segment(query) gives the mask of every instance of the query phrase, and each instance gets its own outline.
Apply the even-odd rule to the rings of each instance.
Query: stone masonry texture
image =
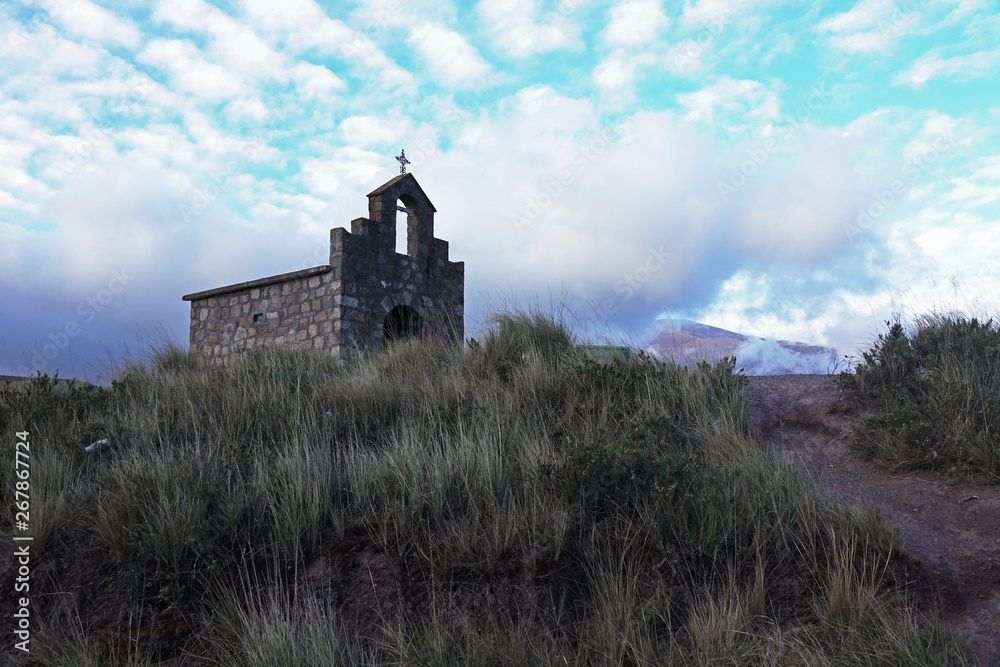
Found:
[[[191,302],[190,351],[197,355],[199,366],[222,366],[240,351],[268,344],[319,349],[338,357],[381,348],[394,336],[412,335],[449,340],[460,344],[464,339],[464,263],[448,260],[448,242],[434,237],[434,214],[436,210],[411,173],[395,177],[369,194],[368,217],[352,220],[350,233],[344,227],[330,230],[330,264],[186,295],[183,299]],[[407,210],[407,255],[395,251],[397,205]]]

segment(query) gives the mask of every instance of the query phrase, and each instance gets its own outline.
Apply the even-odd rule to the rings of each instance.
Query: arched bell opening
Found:
[[[416,211],[416,201],[408,195],[401,195],[396,202],[396,227],[395,252],[405,255],[415,255],[415,248],[410,248],[411,228],[415,231],[419,223]]]

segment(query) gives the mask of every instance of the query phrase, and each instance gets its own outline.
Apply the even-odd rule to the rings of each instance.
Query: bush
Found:
[[[872,349],[863,353],[863,361],[852,376],[848,371],[840,375],[842,386],[855,395],[859,403],[875,412],[854,425],[855,449],[863,455],[899,470],[932,469],[945,471],[953,477],[988,483],[1000,483],[1000,334],[992,319],[983,322],[957,317],[927,316],[919,320],[915,331],[907,332],[900,322],[886,322],[888,333],[879,335]]]
[[[638,442],[625,434],[613,442],[573,443],[565,450],[563,463],[553,473],[563,493],[570,499],[578,499],[598,515],[605,515],[611,510],[629,510],[647,501],[658,500],[672,502],[680,495],[699,465],[699,457],[686,454],[673,455],[643,442],[642,435]]]
[[[470,340],[470,351],[475,359],[486,372],[507,380],[532,357],[551,367],[575,352],[573,336],[566,325],[538,313],[530,314],[515,312],[504,312],[493,316],[482,341]]]

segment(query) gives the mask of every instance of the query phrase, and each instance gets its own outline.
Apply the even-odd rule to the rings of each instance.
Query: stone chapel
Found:
[[[434,237],[434,207],[412,174],[402,173],[368,194],[368,217],[351,220],[351,232],[342,227],[330,230],[330,264],[189,294],[182,298],[191,303],[190,351],[197,355],[200,366],[221,366],[241,350],[268,344],[319,349],[340,358],[353,352],[376,350],[397,339],[414,335],[450,340],[460,344],[464,339],[464,262],[450,262],[448,242]],[[397,210],[406,213],[406,254],[396,253],[396,230]]]

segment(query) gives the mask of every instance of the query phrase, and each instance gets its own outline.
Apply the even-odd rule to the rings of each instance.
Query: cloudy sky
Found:
[[[608,329],[641,339],[663,316],[684,317],[748,334],[832,345],[848,354],[869,340],[895,309],[910,315],[932,308],[993,309],[1000,296],[1000,1],[992,0],[865,0],[849,2],[590,0],[382,0],[318,3],[311,0],[43,0],[0,3],[0,373],[99,377],[109,361],[167,340],[186,345],[189,310],[183,294],[326,263],[329,231],[367,213],[366,193],[399,173],[394,157],[405,147],[412,171],[437,208],[436,235],[449,241],[452,259],[466,262],[467,331],[473,334],[489,311],[509,305],[566,306],[584,331]]]

